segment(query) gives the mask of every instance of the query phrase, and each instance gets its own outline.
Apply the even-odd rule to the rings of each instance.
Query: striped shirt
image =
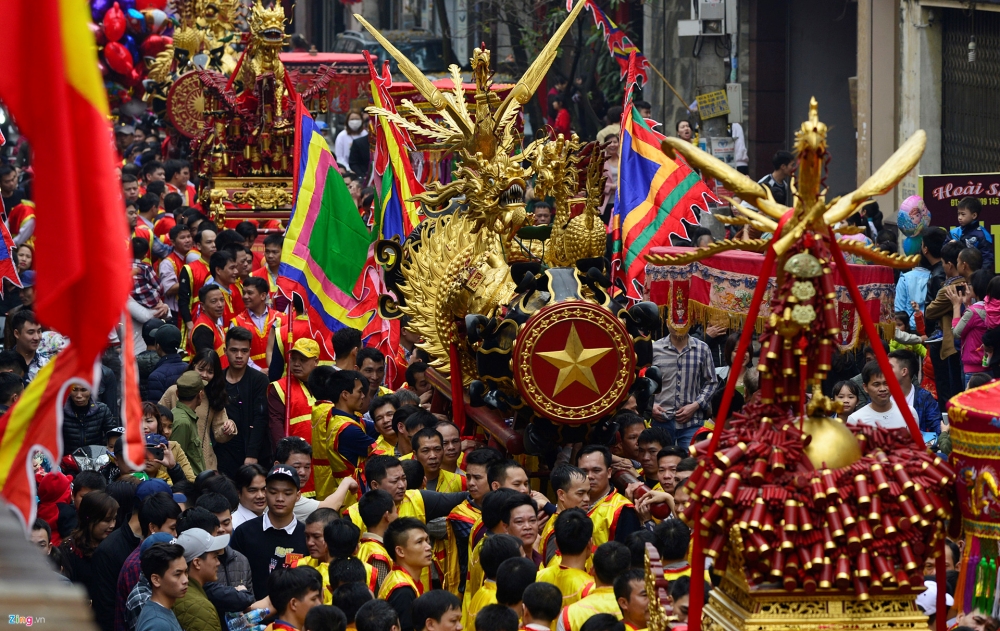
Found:
[[[703,424],[704,420],[711,412],[711,401],[718,383],[710,350],[707,343],[688,335],[686,346],[679,350],[671,341],[669,335],[653,343],[653,365],[660,369],[662,377],[662,388],[660,393],[656,395],[655,403],[663,409],[663,421],[674,421],[677,428]],[[687,423],[675,420],[675,412],[689,403],[699,403],[699,408]]]

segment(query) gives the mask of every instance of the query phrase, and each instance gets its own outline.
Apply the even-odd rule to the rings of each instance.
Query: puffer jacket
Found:
[[[197,580],[189,578],[187,593],[174,604],[173,612],[182,628],[188,631],[222,631],[218,612],[206,594],[205,590]]]
[[[117,422],[107,405],[91,401],[83,413],[79,414],[71,402],[67,401],[64,407],[64,419],[62,428],[63,442],[63,455],[72,454],[76,449],[89,445],[106,445],[106,433],[118,426]]]
[[[147,394],[149,376],[159,363],[161,359],[155,351],[146,350],[136,356],[136,361],[138,369],[140,394],[143,401],[150,400]]]
[[[176,383],[177,379],[189,368],[179,354],[174,353],[160,358],[147,379],[147,384],[146,400],[155,402],[159,401],[167,390]]]
[[[227,546],[223,553],[219,555],[220,567],[219,565],[217,582],[235,588],[244,586],[249,594],[253,593],[251,569],[247,557],[241,553]]]

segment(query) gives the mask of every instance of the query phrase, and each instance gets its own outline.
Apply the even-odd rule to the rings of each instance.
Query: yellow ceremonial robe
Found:
[[[589,514],[594,524],[594,529],[592,541],[595,548],[609,541],[614,540],[617,525],[621,512],[624,508],[635,506],[626,498],[613,489],[590,509]]]
[[[424,589],[422,585],[413,578],[406,570],[399,566],[395,566],[383,582],[378,592],[378,599],[385,600],[397,589],[408,587],[412,588],[418,597],[424,593]]]
[[[458,596],[461,583],[461,571],[458,550],[459,543],[455,533],[453,523],[463,522],[471,525],[481,517],[481,511],[470,503],[467,499],[452,510],[446,519],[447,535],[445,542],[445,555],[442,579],[442,587]]]
[[[467,484],[465,476],[457,473],[454,473],[441,469],[436,484],[435,491],[444,493],[467,491]]]
[[[578,569],[559,565],[555,567],[546,567],[537,573],[536,581],[550,583],[558,587],[563,595],[563,608],[577,602],[588,595],[594,589],[594,578],[588,573]]]
[[[601,613],[613,614],[617,619],[622,620],[622,615],[613,591],[613,586],[595,588],[588,596],[563,609],[560,615],[560,620],[565,631],[579,631],[585,622],[595,615]]]
[[[465,631],[475,631],[475,618],[479,611],[491,604],[497,604],[496,595],[496,583],[491,580],[486,580],[478,591],[476,595],[471,601],[468,607],[463,607],[462,626]]]

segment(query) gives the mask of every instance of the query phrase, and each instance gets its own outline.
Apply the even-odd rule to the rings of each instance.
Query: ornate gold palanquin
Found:
[[[729,553],[729,564],[717,589],[712,590],[704,614],[703,629],[714,631],[784,631],[788,630],[827,631],[840,631],[889,628],[928,630],[927,616],[915,606],[914,596],[924,589],[922,585],[916,589],[910,587],[888,590],[882,594],[872,593],[867,600],[859,600],[855,594],[821,589],[808,593],[801,588],[790,592],[783,589],[750,588],[743,570],[743,546],[736,527],[730,532]]]
[[[227,220],[287,220],[289,215],[293,198],[292,179],[287,177],[216,177],[211,180],[212,187],[203,191],[201,200],[204,208],[208,208],[210,220],[221,228]]]

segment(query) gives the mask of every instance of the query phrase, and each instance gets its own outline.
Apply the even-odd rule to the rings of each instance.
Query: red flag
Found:
[[[134,469],[140,469],[144,463],[145,457],[145,439],[142,428],[142,403],[139,391],[139,383],[137,363],[134,354],[132,319],[126,312],[123,318],[122,333],[121,337],[122,345],[122,404],[121,417],[125,430],[123,437],[124,453],[129,465]]]
[[[93,360],[107,344],[107,336],[118,321],[131,287],[130,268],[126,250],[128,239],[119,184],[114,170],[115,155],[106,94],[98,68],[96,42],[89,28],[90,14],[87,2],[60,0],[0,0],[0,15],[4,16],[5,36],[0,39],[0,58],[5,61],[0,77],[0,96],[33,148],[35,179],[36,226],[35,235],[37,290],[35,310],[41,322],[72,339],[80,369],[91,370]]]
[[[69,387],[74,383],[80,383],[91,389],[98,378],[93,361],[87,370],[82,369],[76,344],[71,344],[41,369],[22,396],[0,420],[0,487],[3,497],[19,516],[26,531],[36,517],[36,483],[31,455],[38,450],[47,452],[51,462],[58,462],[63,450],[62,438],[63,406]]]

